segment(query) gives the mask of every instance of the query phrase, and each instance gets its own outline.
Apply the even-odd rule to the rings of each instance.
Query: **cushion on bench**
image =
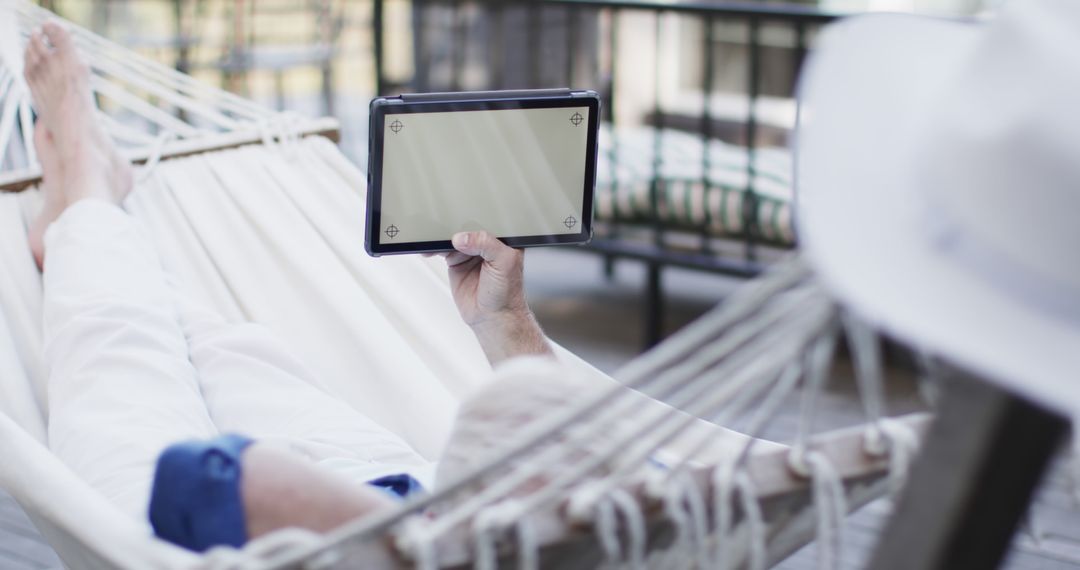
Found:
[[[656,129],[645,127],[612,127],[605,123],[600,133],[595,213],[597,220],[641,224],[657,222],[667,228],[707,234],[711,236],[744,238],[748,235],[744,215],[744,208],[752,208],[751,218],[757,221],[757,239],[777,245],[794,246],[795,238],[792,216],[791,157],[788,149],[760,148],[753,151],[753,175],[748,166],[751,154],[747,148],[733,145],[714,139],[705,142],[701,137],[681,131]],[[655,206],[653,202],[654,181],[656,190]]]

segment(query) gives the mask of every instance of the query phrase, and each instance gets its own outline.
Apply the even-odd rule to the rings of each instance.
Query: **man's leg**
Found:
[[[31,229],[32,250],[43,268],[46,360],[49,364],[49,437],[52,450],[85,479],[137,519],[146,520],[152,480],[165,499],[174,488],[223,491],[212,484],[224,478],[228,439],[213,439],[218,433],[203,400],[176,302],[155,252],[130,218],[116,206],[131,187],[131,171],[93,121],[85,68],[77,59],[67,33],[54,24],[45,25],[45,35],[34,34],[27,52],[27,75],[41,120],[35,139],[43,166],[46,207]],[[242,450],[244,468],[227,492],[239,501],[247,534],[253,537],[288,525],[323,530],[393,503],[384,493],[359,486],[292,454],[257,444]],[[193,333],[209,370],[228,371],[222,364],[232,357],[227,350],[211,350],[210,336]],[[206,509],[208,497],[185,497]],[[277,409],[276,420],[285,421],[285,410]],[[187,453],[198,447],[207,454]],[[199,536],[214,533],[202,527]],[[174,526],[192,526],[190,520]]]
[[[388,475],[409,474],[426,485],[430,484],[433,467],[400,438],[325,390],[310,370],[303,365],[284,342],[266,327],[251,323],[228,323],[219,314],[177,295],[180,318],[189,347],[191,360],[197,370],[202,394],[211,417],[221,431],[245,434],[264,444],[292,452],[358,483],[368,482]]]
[[[434,467],[415,452],[404,441],[327,392],[272,331],[258,324],[226,322],[220,315],[175,292],[174,300],[202,396],[211,418],[221,432],[246,436],[180,443],[169,448],[158,464],[151,504],[151,517],[159,536],[196,551],[222,544],[237,546],[280,528],[298,527],[321,532],[395,505],[390,496],[413,490],[415,479],[430,486]],[[212,474],[201,466],[216,463]]]
[[[45,260],[43,309],[45,358],[49,366],[49,443],[54,452],[76,472],[124,510],[144,520],[157,455],[170,443],[194,437],[212,437],[217,433],[202,402],[187,347],[158,257],[127,215],[116,205],[131,186],[130,170],[95,123],[87,83],[87,70],[76,57],[70,37],[55,24],[46,24],[44,35],[35,33],[28,47],[26,73],[40,118],[38,142],[44,173],[45,211],[32,229],[37,257]]]

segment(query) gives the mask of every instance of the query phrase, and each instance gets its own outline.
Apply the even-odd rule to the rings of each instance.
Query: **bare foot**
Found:
[[[95,109],[89,87],[89,72],[85,64],[79,60],[71,36],[58,24],[49,22],[31,36],[25,55],[25,74],[39,118],[35,141],[43,171],[41,190],[44,194],[45,207],[30,228],[30,244],[40,268],[44,259],[43,236],[49,224],[59,216],[67,206],[81,199],[93,198],[119,203],[132,189],[131,167],[120,155],[95,118]]]
[[[41,164],[44,175],[39,189],[43,196],[44,202],[41,211],[29,228],[29,244],[35,260],[39,269],[43,267],[44,261],[44,233],[49,223],[58,217],[64,208],[61,191],[54,187],[59,183],[60,161],[55,149],[55,144],[49,131],[39,124],[35,127],[34,136],[34,142],[37,153],[38,159]]]

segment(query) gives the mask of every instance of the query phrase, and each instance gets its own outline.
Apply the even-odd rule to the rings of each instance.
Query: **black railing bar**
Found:
[[[807,31],[805,22],[795,22],[795,36],[794,65],[791,77],[798,78],[807,52],[807,44],[806,35]]]
[[[704,28],[703,41],[704,47],[703,90],[703,109],[701,118],[702,158],[702,189],[703,221],[701,228],[701,247],[702,253],[709,254],[711,250],[710,230],[712,223],[712,217],[709,202],[712,193],[711,164],[711,143],[713,131],[712,116],[712,96],[714,88],[715,62],[715,21],[713,15],[706,15],[703,22]]]
[[[665,11],[657,11],[654,15],[655,20],[654,39],[654,75],[653,88],[655,128],[653,134],[653,172],[650,183],[649,194],[655,245],[662,247],[664,242],[663,235],[663,222],[661,218],[660,202],[661,178],[663,162],[663,131],[666,123],[661,103],[661,57]]]
[[[684,13],[709,14],[726,17],[777,19],[825,23],[850,15],[846,13],[827,11],[808,6],[792,4],[762,4],[750,2],[711,3],[703,0],[666,2],[657,0],[532,0],[528,2],[521,0],[521,4],[576,5],[586,7],[635,10],[664,11]],[[483,4],[506,4],[508,0],[473,0]]]
[[[619,147],[616,131],[617,124],[616,87],[618,78],[617,67],[617,56],[619,44],[619,16],[622,12],[617,9],[608,10],[610,31],[609,36],[609,52],[608,56],[609,74],[608,106],[611,146],[609,156],[609,162],[611,177],[610,191],[612,202],[612,219],[616,224],[616,228],[611,231],[611,238],[617,237],[619,233],[617,228],[621,218],[619,207],[619,173],[618,169]]]
[[[376,83],[376,94],[381,96],[386,94],[386,81],[384,64],[385,58],[384,31],[384,18],[385,0],[373,0],[373,4],[372,8],[373,12],[372,18],[373,48]]]
[[[413,24],[414,64],[413,89],[418,92],[428,91],[431,57],[428,52],[427,41],[427,27],[426,8],[431,3],[420,0],[413,0],[411,8]]]
[[[540,84],[540,67],[545,48],[542,41],[544,27],[543,22],[544,12],[539,2],[528,3],[528,17],[527,32],[529,51],[531,55],[529,63],[529,83],[528,88],[540,88],[545,86]]]
[[[615,95],[616,90],[615,83],[617,78],[616,63],[617,59],[616,55],[619,47],[618,18],[619,10],[609,10],[604,12],[608,28],[606,61],[603,62],[607,71],[606,84],[606,93],[604,94],[606,106],[606,111],[610,124],[615,125],[615,110],[616,106]]]
[[[575,79],[575,56],[578,50],[578,33],[579,21],[578,14],[579,8],[575,6],[568,6],[565,8],[566,32],[566,80],[565,85],[572,86],[576,84]]]
[[[488,13],[488,21],[492,24],[488,40],[489,84],[493,89],[506,89],[506,76],[505,69],[507,62],[505,55],[508,51],[506,43],[508,38],[505,33],[507,14],[503,4],[496,4],[491,7]]]
[[[760,206],[755,190],[757,130],[757,104],[759,95],[760,71],[761,64],[760,51],[760,20],[752,18],[747,22],[749,35],[747,44],[748,50],[748,113],[746,125],[747,184],[742,203],[742,224],[746,239],[746,260],[751,261],[756,260],[756,243],[759,237],[758,216]]]
[[[799,203],[799,156],[800,148],[799,139],[801,128],[803,108],[798,83],[798,76],[797,74],[792,96],[795,104],[795,123],[788,137],[788,146],[791,156],[791,191],[790,202],[793,206],[791,214],[792,218],[791,222],[797,244],[799,224],[794,206]],[[798,55],[800,68],[795,71],[800,72],[806,56],[807,49],[806,30],[800,29],[801,36],[797,38],[799,50]]]
[[[465,10],[468,4],[459,2],[454,5],[450,14],[451,50],[451,74],[450,83],[452,91],[461,91],[463,87],[463,79],[467,58],[468,43],[467,38],[467,14]]]

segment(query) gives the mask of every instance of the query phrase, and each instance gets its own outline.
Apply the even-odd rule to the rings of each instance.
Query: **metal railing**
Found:
[[[597,235],[587,248],[605,255],[608,273],[616,258],[638,259],[647,265],[646,345],[661,339],[662,313],[661,269],[665,266],[679,266],[732,275],[751,276],[761,272],[779,244],[764,235],[758,219],[762,198],[755,186],[756,151],[763,142],[771,146],[784,145],[790,127],[762,121],[759,108],[763,98],[790,103],[799,69],[818,29],[839,16],[807,5],[692,1],[575,0],[411,0],[408,9],[413,31],[411,69],[390,70],[386,32],[387,10],[402,10],[403,1],[374,0],[374,26],[376,83],[379,93],[556,87],[593,88],[603,95],[605,120],[613,130],[625,121],[649,127],[653,132],[652,173],[648,191],[652,215],[630,219],[597,220]],[[705,150],[716,139],[739,145],[746,153],[746,187],[742,189],[739,230],[718,238],[707,222],[696,228],[674,227],[660,215],[664,189],[662,133],[669,129],[696,136]],[[718,112],[714,99],[720,94],[734,96],[747,110],[741,118]],[[700,106],[694,110],[673,107],[665,101],[682,90],[700,94]],[[716,183],[710,178],[711,152],[701,151],[701,180],[706,198]],[[651,76],[651,82],[632,81],[637,76]],[[643,53],[643,46],[653,46],[655,54]]]

